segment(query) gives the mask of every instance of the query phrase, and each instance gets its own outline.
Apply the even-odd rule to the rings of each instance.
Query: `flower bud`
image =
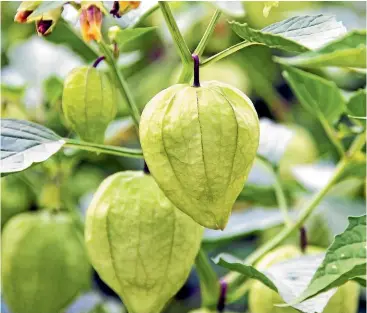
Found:
[[[36,21],[36,29],[39,36],[46,36],[50,34],[53,30],[56,25],[57,22],[61,16],[62,11],[62,7],[60,7],[55,9],[48,11],[44,13],[40,16],[34,18],[30,17],[27,21],[28,22]]]
[[[102,20],[103,14],[107,13],[103,5],[100,1],[82,1],[81,5],[82,3],[80,18],[81,30],[83,39],[87,42],[94,40],[98,42],[102,39],[101,31]]]
[[[113,16],[119,18],[124,14],[125,14],[134,9],[136,9],[140,6],[141,2],[142,1],[114,1],[113,8],[110,12]]]
[[[15,16],[14,21],[20,23],[25,23],[29,22],[27,19],[39,5],[42,1],[23,1],[18,8]]]

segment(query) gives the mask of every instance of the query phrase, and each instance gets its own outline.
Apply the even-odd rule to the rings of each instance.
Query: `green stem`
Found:
[[[285,196],[281,181],[278,173],[270,162],[264,158],[260,156],[257,156],[257,160],[263,164],[271,173],[274,179],[274,186],[277,202],[281,212],[282,212],[284,219],[286,225],[290,226],[292,223],[292,221],[289,216],[288,210],[288,206],[286,196]]]
[[[345,153],[343,146],[339,139],[337,138],[336,133],[325,118],[324,116],[320,115],[318,117],[327,135],[332,143],[335,147],[341,157],[343,157]]]
[[[131,93],[127,83],[121,72],[118,68],[112,53],[109,48],[104,42],[100,42],[100,47],[103,52],[115,78],[118,84],[120,91],[125,99],[132,118],[137,128],[139,127],[140,116],[140,112]]]
[[[342,175],[352,159],[355,153],[356,153],[365,145],[365,133],[358,136],[352,144],[349,149],[346,157],[345,157],[339,162],[335,171],[332,177],[326,186],[317,193],[315,195],[310,202],[301,212],[296,222],[290,226],[287,226],[272,239],[261,246],[246,258],[245,263],[249,265],[255,264],[258,261],[266,254],[280,244],[294,232],[301,227],[328,192],[335,184]],[[241,274],[232,272],[223,278],[229,283],[229,294],[236,293],[236,297],[231,296],[230,298],[234,301],[243,295],[237,292],[236,289],[246,282],[247,278]]]
[[[216,25],[221,15],[221,11],[218,9],[217,9],[212,17],[206,30],[198,45],[193,54],[195,54],[199,56],[200,57],[203,53],[211,36],[214,31]]]
[[[143,158],[143,153],[141,150],[114,146],[105,145],[86,142],[76,140],[72,139],[64,138],[65,142],[66,142],[64,146],[64,147],[75,148],[83,150],[92,152],[109,154],[119,156],[134,158]]]
[[[193,54],[195,54],[199,56],[200,57],[203,53],[213,32],[221,14],[220,10],[216,10],[210,21],[208,26],[205,32],[198,45]],[[193,69],[191,64],[183,64],[183,66],[178,82],[181,83],[189,83],[192,78],[193,74]]]
[[[159,4],[169,30],[182,60],[183,64],[191,64],[192,60],[191,53],[181,33],[173,16],[170,8],[168,2],[159,1]]]
[[[205,66],[218,61],[242,49],[249,46],[254,45],[261,45],[263,44],[244,41],[243,41],[228,48],[203,61],[201,64],[201,66]]]
[[[218,278],[210,263],[204,250],[201,248],[196,258],[195,265],[196,263],[196,269],[199,277],[201,296],[202,307],[207,307],[211,305],[214,309],[217,299],[218,300],[220,289],[219,291],[220,284],[219,286]]]

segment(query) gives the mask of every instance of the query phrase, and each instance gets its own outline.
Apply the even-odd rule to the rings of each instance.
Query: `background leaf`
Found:
[[[354,116],[362,117],[366,117],[366,98],[367,96],[366,89],[361,89],[353,93],[353,94],[349,99],[349,100],[346,105],[348,113]]]
[[[2,174],[7,173],[19,172],[29,167],[34,163],[42,162],[46,160],[58,151],[65,143],[63,139],[49,129],[43,126],[27,121],[11,119],[1,119],[1,139],[0,146],[1,156],[0,171]]]
[[[228,222],[228,226],[222,231],[218,231],[210,229],[205,229],[203,243],[216,243],[233,239],[238,238],[259,231],[283,224],[284,222],[284,217],[280,211],[276,208],[269,208],[265,209],[261,208],[255,208],[241,212],[235,211],[231,215]],[[290,215],[295,215],[293,211]]]
[[[283,75],[290,85],[302,105],[312,114],[320,119],[322,118],[331,123],[338,119],[345,109],[345,104],[344,99],[337,85],[333,82],[322,78],[316,75],[298,69],[287,67],[283,74]]]
[[[336,236],[334,241],[327,251],[324,259],[321,265],[316,272],[307,288],[298,299],[297,302],[301,302],[326,291],[339,286],[352,279],[358,276],[360,278],[364,275],[366,275],[366,215],[358,217],[350,217],[347,229],[342,233]]]
[[[309,67],[335,66],[338,67],[353,67],[362,68],[366,67],[366,31],[354,31],[349,33],[345,36],[330,43],[315,51],[307,52],[291,58],[273,58],[278,62],[294,66]]]
[[[256,30],[252,28],[247,24],[241,24],[235,21],[229,22],[232,28],[238,36],[250,42],[264,44],[272,48],[276,48],[293,52],[303,52],[321,47],[332,40],[344,34],[346,30],[342,23],[336,21],[335,17],[321,15],[307,16],[300,16],[292,17],[283,21],[269,25],[261,30]]]

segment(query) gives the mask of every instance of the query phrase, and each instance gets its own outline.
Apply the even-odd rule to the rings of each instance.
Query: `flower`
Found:
[[[27,20],[27,22],[31,22],[35,21],[36,25],[36,29],[39,36],[46,36],[50,34],[53,30],[56,25],[57,22],[61,16],[61,15],[63,8],[59,7],[52,10],[45,12],[41,15],[37,15],[33,17],[31,15]]]
[[[111,11],[110,12],[113,16],[119,18],[124,14],[128,12],[133,9],[137,9],[140,6],[141,2],[142,1],[114,1],[113,7]]]
[[[86,42],[93,40],[99,42],[102,37],[101,33],[101,29],[103,13],[105,13],[105,10],[101,2],[97,1],[85,1],[82,5],[80,19],[81,30],[83,38]]]
[[[14,21],[20,23],[26,23],[30,21],[27,21],[28,18],[39,5],[42,1],[23,1],[18,8],[15,16]]]

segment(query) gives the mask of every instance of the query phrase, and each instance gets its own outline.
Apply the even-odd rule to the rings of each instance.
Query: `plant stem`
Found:
[[[183,64],[192,64],[192,60],[191,53],[181,33],[173,16],[170,8],[168,2],[159,1],[159,4],[167,25],[181,58]]]
[[[214,308],[218,299],[219,295],[219,287],[220,287],[217,276],[210,263],[204,250],[201,247],[195,261],[196,269],[199,277],[201,296],[202,307],[212,306]]]
[[[288,210],[287,200],[284,193],[278,172],[273,171],[274,177],[275,178],[274,187],[277,200],[281,212],[282,212],[286,226],[290,226],[292,225],[292,221],[289,215]]]
[[[201,57],[210,38],[213,32],[221,14],[220,10],[216,10],[205,32],[198,45],[193,54],[195,55],[195,54]],[[189,65],[183,64],[183,66],[178,82],[181,83],[189,83],[193,75],[192,67]]]
[[[86,142],[76,140],[72,139],[64,138],[65,142],[66,142],[64,146],[65,147],[75,148],[87,151],[91,151],[92,152],[109,154],[114,155],[126,157],[137,158],[143,158],[143,153],[141,150],[114,146],[105,145]]]
[[[221,15],[221,11],[218,9],[217,9],[212,17],[206,30],[198,45],[195,50],[193,54],[195,54],[199,56],[200,57],[203,53],[208,42],[211,36],[214,31],[216,25]]]
[[[95,62],[93,63],[93,67],[96,68],[97,68],[101,61],[102,62],[104,59],[105,61],[105,56],[100,56],[102,57],[97,58]]]
[[[332,143],[335,147],[341,157],[343,157],[345,153],[344,149],[340,141],[336,136],[336,134],[334,130],[327,121],[324,116],[320,115],[318,117],[327,135]]]
[[[194,61],[194,70],[193,68],[194,78],[193,87],[197,87],[196,88],[200,87],[200,83],[199,68],[200,61],[199,60],[199,56],[197,55],[193,55],[192,57]]]
[[[253,45],[263,45],[259,43],[258,43],[243,41],[228,48],[203,61],[201,64],[201,66],[205,66],[218,61],[246,47]]]
[[[115,60],[112,53],[107,45],[101,41],[100,46],[104,53],[107,61],[118,84],[119,89],[123,96],[126,100],[129,111],[132,118],[137,128],[139,127],[140,116],[140,112],[131,93],[126,81],[123,76],[121,72],[116,65]]]
[[[346,168],[353,157],[365,144],[365,133],[358,135],[350,147],[346,156],[340,160],[332,177],[326,186],[317,193],[314,196],[309,203],[301,212],[296,222],[290,226],[287,226],[272,239],[261,246],[246,258],[245,264],[252,265],[262,258],[262,257],[281,243],[290,235],[295,231],[300,228],[325,196],[343,174]],[[238,273],[231,272],[224,279],[229,283],[229,294],[236,293],[236,297],[232,296],[230,297],[231,301],[235,301],[244,294],[235,291],[248,279],[246,277]]]

